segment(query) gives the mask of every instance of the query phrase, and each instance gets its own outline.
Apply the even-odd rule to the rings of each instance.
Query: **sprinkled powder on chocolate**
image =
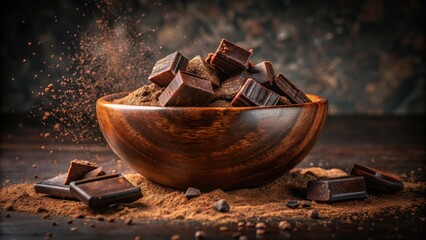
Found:
[[[40,214],[37,209],[44,209],[43,214],[65,216],[84,215],[88,218],[95,218],[102,216],[106,219],[112,218],[117,219],[165,219],[196,220],[212,224],[219,224],[251,219],[257,220],[261,219],[265,221],[290,218],[301,219],[309,218],[309,210],[314,209],[318,211],[322,219],[338,218],[345,219],[355,216],[359,219],[367,219],[380,212],[400,210],[415,211],[420,206],[425,204],[425,200],[422,196],[426,189],[426,183],[411,183],[405,182],[404,190],[395,194],[379,195],[371,195],[365,200],[350,201],[325,204],[313,202],[311,207],[299,207],[295,209],[288,208],[285,203],[290,200],[304,200],[304,188],[309,180],[313,180],[319,177],[342,176],[347,174],[341,170],[335,170],[328,171],[318,168],[300,170],[296,169],[272,182],[258,188],[229,191],[223,191],[218,189],[205,193],[198,197],[188,200],[185,196],[185,192],[164,187],[154,183],[138,174],[126,174],[126,178],[141,189],[144,196],[136,202],[128,204],[122,204],[97,212],[93,212],[78,201],[64,200],[47,197],[42,194],[36,194],[32,184],[16,184],[0,189],[0,207],[4,209],[10,208],[16,211]],[[229,203],[231,210],[226,213],[220,213],[213,209],[213,204],[223,198]]]

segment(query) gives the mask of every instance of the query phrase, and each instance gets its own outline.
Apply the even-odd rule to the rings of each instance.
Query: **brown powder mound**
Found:
[[[122,98],[113,100],[113,103],[132,105],[145,106],[160,106],[158,102],[158,98],[160,94],[164,91],[164,88],[160,87],[153,83],[151,83],[153,84],[145,85],[134,91],[130,93],[126,96]]]
[[[216,89],[214,93],[213,100],[232,100],[238,92],[242,87],[246,81],[250,76],[249,72],[244,71],[244,72],[230,78],[229,78],[222,82],[222,84]]]
[[[217,88],[220,84],[220,80],[215,70],[206,62],[199,56],[197,56],[190,60],[186,69],[186,71],[194,74],[199,76],[212,82],[213,87]]]
[[[125,177],[142,189],[144,197],[134,203],[117,205],[104,210],[95,212],[85,207],[82,202],[51,198],[41,194],[36,194],[32,184],[16,184],[0,190],[0,207],[4,209],[12,209],[16,211],[64,216],[73,216],[77,214],[82,214],[89,218],[94,218],[100,214],[106,218],[162,219],[175,220],[173,219],[196,220],[212,224],[218,224],[250,219],[274,220],[289,218],[307,218],[309,208],[290,209],[284,204],[291,199],[304,199],[304,194],[303,190],[309,180],[327,176],[340,176],[346,174],[342,171],[333,169],[329,171],[316,168],[295,170],[270,183],[258,188],[236,190],[227,192],[217,189],[192,199],[187,200],[183,191],[175,190],[158,185],[137,174],[129,174]],[[405,183],[405,189],[399,193],[387,195],[372,195],[364,200],[341,202],[331,204],[313,203],[312,208],[318,210],[322,219],[339,218],[345,219],[355,215],[361,218],[368,218],[377,213],[394,209],[402,209],[415,211],[417,207],[425,204],[424,198],[420,197],[426,189],[426,183]],[[232,206],[229,213],[219,213],[213,209],[213,204],[220,199],[225,199]],[[314,172],[316,176],[303,173]]]

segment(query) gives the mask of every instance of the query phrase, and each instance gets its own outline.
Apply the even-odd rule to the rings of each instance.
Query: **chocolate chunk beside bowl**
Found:
[[[82,179],[84,175],[93,170],[100,167],[95,163],[91,162],[82,160],[79,160],[75,159],[70,162],[70,166],[68,170],[68,174],[64,184],[67,185],[71,182],[74,181]]]
[[[307,191],[307,199],[312,200],[324,202],[331,202],[349,200],[366,198],[367,195],[364,178],[359,176],[346,176],[344,177],[331,178],[325,179],[321,179],[308,182]]]
[[[404,188],[404,185],[400,179],[396,176],[392,174],[369,167],[358,164],[354,164],[354,165],[351,171],[351,175],[362,176],[365,178],[366,187],[369,193],[394,193],[400,191]]]

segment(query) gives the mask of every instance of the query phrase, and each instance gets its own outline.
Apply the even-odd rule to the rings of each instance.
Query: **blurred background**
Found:
[[[399,1],[366,0],[332,1],[250,1],[154,1],[146,0],[118,2],[114,1],[76,1],[72,0],[50,1],[21,0],[11,2],[2,8],[1,48],[1,114],[26,114],[34,110],[34,106],[41,106],[48,110],[55,107],[54,99],[37,95],[51,84],[55,85],[56,92],[67,83],[81,92],[94,81],[107,81],[110,85],[99,84],[87,91],[100,91],[87,97],[85,104],[93,104],[100,95],[123,90],[132,90],[144,84],[156,59],[175,51],[180,51],[189,58],[199,55],[206,56],[208,52],[213,52],[223,37],[254,50],[253,62],[268,60],[272,62],[277,72],[282,72],[305,92],[326,96],[330,103],[330,114],[408,115],[425,113],[425,64],[424,1],[417,0]],[[81,68],[91,77],[81,79]],[[94,77],[93,69],[101,73]],[[72,84],[79,77],[80,84]],[[110,66],[103,70],[104,65]]]

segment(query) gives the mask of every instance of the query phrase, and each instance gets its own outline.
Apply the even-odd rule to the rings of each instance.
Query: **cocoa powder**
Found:
[[[122,104],[132,105],[147,106],[160,106],[158,102],[158,98],[160,94],[164,91],[165,88],[160,87],[153,83],[152,84],[146,85],[145,85],[134,91],[130,93],[126,96],[125,97],[113,100],[113,103]]]
[[[48,197],[44,195],[35,193],[32,184],[16,184],[0,189],[0,207],[8,210],[38,214],[47,214],[70,217],[77,214],[90,218],[121,219],[195,220],[211,224],[219,224],[250,219],[261,219],[266,221],[275,219],[300,218],[309,218],[309,210],[315,209],[323,219],[339,218],[346,219],[351,216],[356,216],[360,218],[369,218],[380,212],[390,212],[394,209],[417,211],[417,207],[425,204],[424,198],[419,196],[424,193],[426,186],[425,182],[413,183],[405,183],[405,189],[399,193],[383,195],[371,195],[365,200],[350,201],[327,204],[313,202],[312,206],[307,208],[300,207],[295,209],[287,208],[285,202],[294,199],[304,199],[304,189],[308,181],[325,176],[330,177],[347,175],[341,170],[334,169],[329,171],[319,168],[311,168],[309,169],[295,169],[272,182],[257,188],[228,191],[223,191],[219,189],[205,193],[198,197],[188,200],[185,196],[185,192],[158,185],[138,174],[129,174],[125,175],[128,180],[142,189],[144,197],[133,203],[116,205],[103,210],[95,212],[85,207],[81,202]],[[225,199],[231,205],[231,210],[226,213],[217,212],[213,208],[213,204],[221,199]],[[43,209],[42,213],[38,209]]]

